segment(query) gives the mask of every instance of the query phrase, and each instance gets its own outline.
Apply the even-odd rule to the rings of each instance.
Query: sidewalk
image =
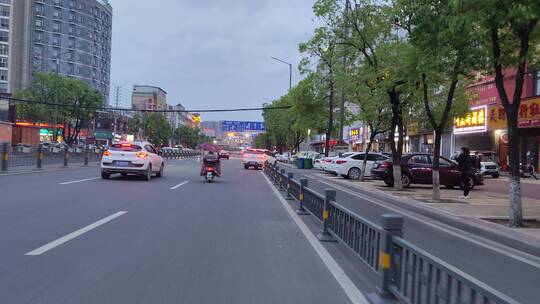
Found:
[[[76,168],[84,168],[83,163],[81,162],[72,162],[74,163],[69,163],[67,168],[65,168],[60,164],[43,165],[41,170],[38,170],[35,165],[29,166],[13,166],[8,168],[8,171],[0,171],[0,176],[5,176],[23,174],[28,174],[35,173],[56,171],[65,170]],[[100,163],[95,161],[93,162],[89,162],[88,167],[89,168],[93,167],[97,168]]]

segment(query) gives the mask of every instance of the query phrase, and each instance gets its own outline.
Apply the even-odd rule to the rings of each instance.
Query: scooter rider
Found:
[[[209,153],[203,157],[203,159],[201,167],[201,171],[200,176],[204,176],[206,169],[206,167],[211,166],[215,169],[216,176],[220,177],[221,175],[221,165],[220,160],[218,155],[212,151],[209,151]]]

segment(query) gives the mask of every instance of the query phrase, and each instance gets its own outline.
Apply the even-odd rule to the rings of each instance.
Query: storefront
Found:
[[[364,140],[363,127],[358,127],[360,128],[349,128],[348,133],[347,141],[349,144],[351,148],[350,149],[351,151],[360,152],[364,150],[363,144]]]
[[[456,119],[454,129],[454,145],[458,151],[460,147],[467,147],[472,151],[492,151],[496,156],[494,160],[499,162],[502,170],[508,170],[508,141],[506,113],[503,106],[499,104],[488,105],[473,107],[466,117],[462,118]],[[534,164],[538,169],[539,165],[540,143],[540,98],[525,99],[521,101],[518,120],[519,134],[519,141],[521,160],[523,164],[530,163]]]

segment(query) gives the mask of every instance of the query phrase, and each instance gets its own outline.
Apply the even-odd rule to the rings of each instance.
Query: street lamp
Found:
[[[54,126],[55,130],[54,135],[55,136],[54,140],[57,140],[58,136],[57,118],[57,114],[58,108],[57,109],[58,103],[59,86],[58,81],[60,65],[60,60],[61,56],[68,54],[70,54],[74,51],[69,51],[61,53],[56,56],[56,67],[55,72],[56,76],[55,83],[55,98],[54,119]]]
[[[289,91],[291,90],[292,86],[292,64],[290,63],[275,57],[270,57],[273,59],[280,62],[288,65],[289,67]]]

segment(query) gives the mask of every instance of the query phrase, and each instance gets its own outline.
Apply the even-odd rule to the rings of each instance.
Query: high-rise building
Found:
[[[108,105],[109,97],[112,21],[112,7],[104,0],[12,0],[10,13],[8,0],[1,0],[0,15],[11,17],[11,32],[9,44],[9,82],[8,91],[12,93],[26,87],[31,83],[33,74],[37,72],[54,72],[62,75],[84,80],[104,95],[104,102]],[[2,24],[4,18],[0,18],[0,29]],[[0,33],[0,42],[4,34]]]
[[[167,94],[164,90],[158,87],[145,85],[134,85],[132,95],[132,108],[136,110],[161,110],[159,111],[167,110],[166,96]]]
[[[9,51],[10,29],[10,20],[11,0],[0,0],[0,93],[6,93],[8,89],[9,69],[8,71],[9,63]]]

